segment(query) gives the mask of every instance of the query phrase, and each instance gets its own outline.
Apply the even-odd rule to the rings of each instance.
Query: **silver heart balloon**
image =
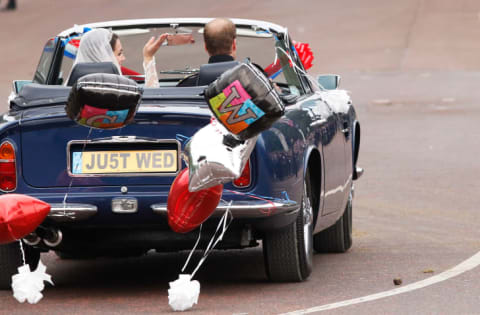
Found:
[[[222,126],[214,120],[212,122],[195,133],[191,140],[185,145],[184,158],[189,168],[189,190],[193,192],[229,182],[241,176],[241,174],[255,146],[258,136],[253,137],[244,141],[240,141],[236,139]]]

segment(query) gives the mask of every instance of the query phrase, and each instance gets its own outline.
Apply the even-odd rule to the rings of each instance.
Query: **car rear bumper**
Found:
[[[221,201],[212,215],[212,217],[220,217],[228,209],[229,209],[234,218],[262,218],[282,214],[297,213],[299,209],[298,205],[295,201],[287,200],[278,201],[258,200],[251,200],[247,201],[238,200],[232,201],[230,205],[229,202]],[[154,213],[166,216],[168,212],[166,204],[159,203],[151,206]]]
[[[167,251],[186,249],[191,249],[198,236],[198,232],[194,231],[187,233],[177,233],[168,228],[167,217],[168,213],[166,203],[155,203],[148,206],[144,205],[137,213],[117,213],[113,216],[102,217],[102,213],[111,212],[111,209],[106,209],[105,204],[81,203],[72,203],[50,203],[51,210],[46,221],[42,226],[42,232],[37,230],[31,238],[39,245],[34,245],[44,251],[52,249],[62,252],[75,253],[91,252],[100,255],[110,252],[114,253],[119,250],[133,249]],[[244,248],[258,245],[257,240],[262,238],[262,231],[281,228],[293,222],[298,216],[300,206],[297,202],[289,200],[276,200],[255,199],[243,200],[221,201],[209,220],[204,224],[204,230],[207,236],[215,231],[219,217],[223,215],[228,207],[234,218],[219,248]],[[47,230],[61,236],[54,245],[46,242]],[[140,216],[141,220],[134,220]],[[158,220],[151,219],[157,216]]]
[[[222,200],[212,215],[213,218],[222,216],[228,208],[235,219],[240,219],[249,221],[257,227],[261,229],[274,229],[288,224],[295,219],[299,211],[300,207],[297,202],[290,200],[275,200],[255,199],[253,200],[235,200],[228,202]],[[51,209],[48,218],[57,223],[72,223],[80,221],[84,221],[95,216],[100,211],[96,205],[83,203],[51,203]],[[157,203],[150,206],[154,214],[166,217],[168,213],[167,204],[163,203]]]
[[[47,217],[53,220],[53,221],[62,223],[66,222],[70,222],[83,221],[97,214],[98,210],[97,206],[89,204],[73,203],[51,203],[50,205],[51,207],[50,212]]]

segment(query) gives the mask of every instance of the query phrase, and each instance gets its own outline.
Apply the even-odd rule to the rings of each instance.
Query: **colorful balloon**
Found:
[[[80,125],[91,128],[106,129],[113,129],[122,127],[131,122],[134,117],[141,99],[142,91],[138,85],[132,80],[119,75],[112,74],[96,73],[82,76],[73,86],[65,109],[69,117]]]
[[[168,217],[168,222],[172,230],[179,233],[186,233],[191,231],[204,222],[214,211],[219,204],[223,189],[223,185],[219,185],[191,193],[188,189],[189,181],[189,171],[186,167],[178,175],[172,184],[168,197],[167,205]]]
[[[283,115],[284,111],[284,105],[270,80],[254,65],[250,63],[242,63],[226,71],[204,91],[204,96],[208,104],[210,109],[220,123],[234,135],[238,140],[244,140],[254,137],[264,130],[268,129],[275,121]]]
[[[49,204],[37,199],[26,195],[16,194],[5,194],[0,196],[0,244],[4,244],[12,242],[22,238],[35,230],[44,220],[50,211],[50,206]]]

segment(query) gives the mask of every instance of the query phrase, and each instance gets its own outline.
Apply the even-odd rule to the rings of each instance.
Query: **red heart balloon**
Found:
[[[26,195],[16,194],[5,194],[0,196],[0,244],[4,244],[12,242],[22,238],[35,230],[43,221],[50,211],[50,206],[49,204],[37,199]]]
[[[180,172],[174,181],[169,192],[167,205],[168,215],[168,222],[173,231],[180,233],[186,233],[191,231],[197,227],[207,219],[213,212],[219,203],[223,189],[223,185],[219,185],[191,193],[188,189],[189,183],[189,170],[186,168]]]

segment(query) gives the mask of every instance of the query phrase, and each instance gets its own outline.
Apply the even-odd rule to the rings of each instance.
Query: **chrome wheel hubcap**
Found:
[[[303,209],[303,220],[304,246],[306,254],[306,257],[309,257],[312,246],[313,237],[312,233],[313,217],[313,210],[308,195],[306,183],[304,183],[304,189],[302,205]]]

